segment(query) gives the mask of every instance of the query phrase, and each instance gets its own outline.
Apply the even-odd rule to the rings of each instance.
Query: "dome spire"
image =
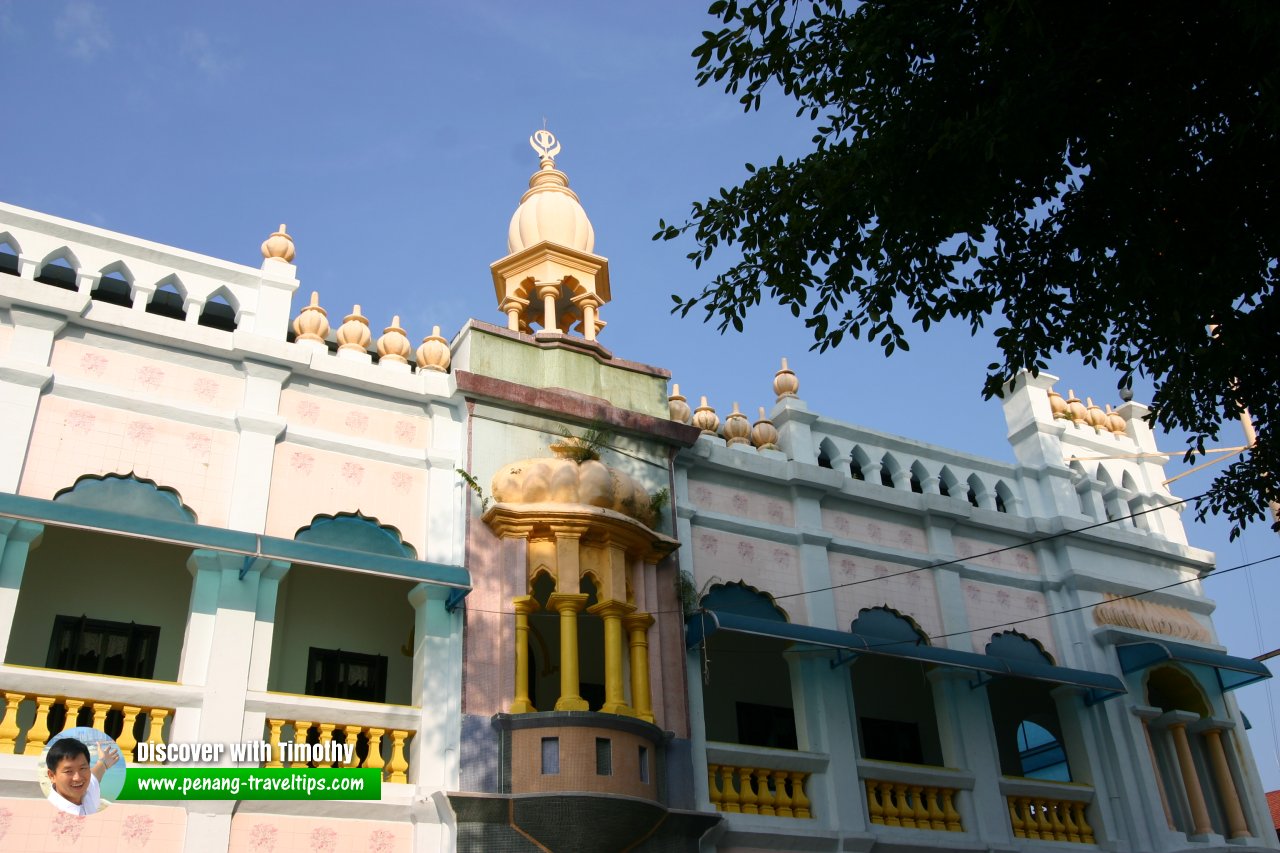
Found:
[[[594,254],[594,230],[566,174],[556,168],[555,159],[562,147],[554,134],[544,128],[529,136],[529,143],[539,158],[539,170],[533,174],[508,227],[508,255],[490,266],[500,309],[507,317],[509,330],[531,332],[534,325],[540,325],[539,335],[579,333],[590,342],[606,325],[599,317],[599,309],[610,300],[607,259]]]

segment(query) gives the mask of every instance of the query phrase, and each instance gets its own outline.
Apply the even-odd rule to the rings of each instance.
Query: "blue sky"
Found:
[[[979,396],[985,365],[996,359],[993,341],[954,324],[911,336],[912,350],[886,360],[878,349],[854,341],[822,356],[809,352],[809,333],[786,313],[762,309],[748,319],[745,334],[723,336],[694,319],[670,316],[671,292],[695,293],[709,276],[685,261],[688,243],[652,243],[658,219],[681,220],[691,202],[742,178],[744,165],[802,151],[810,135],[787,102],[776,96],[758,113],[744,115],[731,96],[695,86],[691,51],[711,21],[700,2],[602,3],[383,3],[360,6],[301,2],[192,4],[0,0],[0,78],[6,82],[6,132],[0,146],[0,200],[254,266],[260,242],[283,221],[297,242],[301,288],[295,307],[314,289],[333,319],[360,302],[377,335],[396,313],[416,341],[438,324],[448,338],[471,316],[502,324],[487,266],[505,254],[506,225],[537,163],[526,139],[545,119],[564,146],[556,164],[568,174],[596,229],[596,252],[609,258],[614,301],[603,309],[601,342],[622,358],[666,366],[692,402],[705,393],[722,417],[736,400],[749,415],[772,402],[770,381],[782,355],[789,358],[810,409],[825,415],[1012,462],[1000,407]],[[1255,603],[1280,600],[1280,571],[1275,563],[1206,580],[1205,592],[1219,602],[1218,633],[1233,653],[1248,657],[1280,646],[1280,625],[1258,613]],[[1280,788],[1273,682],[1238,690],[1265,788]],[[1231,543],[1224,523],[1193,524],[1186,514],[1192,544],[1217,551],[1222,568],[1280,552],[1280,538],[1258,525]],[[1116,405],[1115,377],[1065,357],[1050,367],[1066,387]],[[1203,492],[1209,477],[1193,475],[1175,484],[1179,496]],[[1221,444],[1240,444],[1238,426],[1228,424]]]

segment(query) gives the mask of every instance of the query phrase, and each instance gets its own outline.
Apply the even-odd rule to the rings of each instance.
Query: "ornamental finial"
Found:
[[[554,168],[554,157],[560,152],[561,147],[554,134],[544,128],[535,132],[529,139],[530,145],[538,154],[542,168]]]

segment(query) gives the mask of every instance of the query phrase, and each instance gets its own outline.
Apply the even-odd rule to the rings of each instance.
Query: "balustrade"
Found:
[[[81,725],[89,726],[112,735],[126,760],[133,763],[135,750],[141,736],[143,742],[153,745],[164,744],[163,732],[166,721],[173,715],[175,709],[151,707],[85,697],[6,691],[4,695],[5,704],[0,722],[0,754],[40,755],[49,739],[58,732]],[[32,709],[31,722],[22,723]]]
[[[340,723],[324,723],[307,720],[290,720],[279,718],[267,718],[264,735],[271,748],[271,758],[263,765],[267,767],[303,766],[360,767],[382,770],[386,781],[393,783],[407,783],[409,766],[407,748],[416,731]],[[348,759],[328,762],[285,760],[287,747],[281,746],[291,743],[296,747],[306,745],[325,747],[331,743],[350,748]],[[289,736],[285,735],[286,726],[289,730]]]
[[[949,787],[864,778],[870,821],[874,824],[929,830],[959,832],[963,831],[961,816],[954,805],[958,789]]]
[[[810,774],[802,771],[793,771],[763,767],[708,764],[708,789],[711,802],[718,811],[802,819],[812,819],[810,803],[804,789]]]
[[[1086,810],[1094,791],[1087,785],[1051,782],[1015,777],[1004,777],[1001,781],[1001,790],[1006,798],[1011,828],[1015,837],[1041,840],[1088,844],[1096,844],[1095,833],[1086,816]]]

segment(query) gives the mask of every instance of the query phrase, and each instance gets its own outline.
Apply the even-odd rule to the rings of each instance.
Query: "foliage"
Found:
[[[663,512],[668,505],[670,500],[670,494],[667,488],[661,488],[649,496],[649,503],[648,510],[651,517],[656,521],[660,521]]]
[[[676,578],[677,594],[681,603],[683,613],[686,617],[699,611],[702,598],[713,584],[725,583],[719,576],[713,576],[707,579],[700,588],[696,585],[696,581],[692,573],[684,569],[679,569]]]
[[[479,498],[481,502],[481,512],[484,513],[487,509],[491,500],[485,494],[483,489],[473,475],[461,468],[456,468],[455,471],[467,485]]]
[[[1064,350],[1118,370],[1124,390],[1138,373],[1154,380],[1153,419],[1166,429],[1185,429],[1194,448],[1217,436],[1221,421],[1250,409],[1262,439],[1250,454],[1223,470],[1199,512],[1225,512],[1239,529],[1279,496],[1280,444],[1268,438],[1280,412],[1280,306],[1275,299],[1280,226],[1280,4],[1195,2],[1078,4],[944,0],[795,3],[791,0],[716,0],[709,9],[721,24],[695,50],[699,84],[720,84],[750,111],[776,88],[798,102],[797,115],[814,122],[813,150],[793,160],[748,167],[742,183],[694,205],[688,222],[660,225],[655,240],[691,235],[697,246],[688,256],[699,267],[719,251],[730,263],[698,295],[673,297],[681,315],[700,305],[726,331],[766,297],[788,308],[812,330],[819,351],[863,336],[889,353],[909,347],[904,327],[958,318],[976,332],[992,319],[1000,360],[989,365],[983,395],[999,395],[1020,369],[1038,372]]]
[[[613,437],[613,430],[607,425],[600,422],[594,422],[580,435],[575,434],[566,427],[561,427],[560,431],[564,441],[559,445],[562,454],[580,464],[587,461],[599,461],[600,452]]]

